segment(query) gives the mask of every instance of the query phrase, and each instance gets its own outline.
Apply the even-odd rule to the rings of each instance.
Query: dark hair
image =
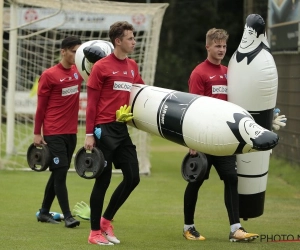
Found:
[[[123,35],[124,37],[124,32],[125,30],[129,30],[134,31],[133,25],[132,25],[126,21],[119,21],[117,22],[116,22],[110,26],[109,35],[111,41],[114,46],[115,44],[115,39],[118,38],[122,39]]]
[[[257,38],[260,35],[265,33],[265,22],[263,18],[260,15],[256,14],[250,14],[246,19],[246,25],[251,28],[255,30],[257,33]]]
[[[70,49],[77,45],[81,45],[82,44],[81,40],[77,37],[73,36],[69,36],[62,40],[61,45],[61,49]]]

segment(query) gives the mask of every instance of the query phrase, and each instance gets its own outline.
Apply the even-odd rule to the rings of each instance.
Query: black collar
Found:
[[[242,61],[246,56],[247,58],[247,64],[248,66],[251,62],[258,54],[262,49],[264,49],[270,53],[272,53],[271,52],[270,48],[266,46],[262,41],[259,46],[254,50],[250,52],[246,53],[242,53],[237,50],[235,53],[236,53],[236,59],[238,63]]]

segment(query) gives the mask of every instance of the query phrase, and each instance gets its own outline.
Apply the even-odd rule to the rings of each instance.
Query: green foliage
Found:
[[[169,3],[164,16],[161,31],[156,72],[154,85],[160,87],[182,91],[188,91],[188,80],[191,72],[195,66],[207,58],[207,53],[205,47],[205,37],[207,30],[214,27],[227,30],[230,36],[228,43],[227,55],[223,61],[223,65],[228,65],[229,60],[239,44],[242,36],[245,20],[243,20],[243,1],[211,0],[151,0],[150,3]],[[121,2],[142,3],[146,3],[146,0],[114,0]]]
[[[223,184],[213,169],[209,180],[200,189],[198,204],[195,216],[196,227],[208,239],[202,242],[188,241],[182,237],[183,217],[183,195],[186,184],[181,175],[180,169],[182,160],[187,152],[187,148],[165,140],[159,137],[153,136],[151,151],[151,159],[152,167],[150,176],[141,176],[141,182],[114,218],[115,233],[121,241],[120,245],[112,247],[125,250],[132,249],[156,250],[183,249],[196,250],[203,249],[247,249],[299,249],[299,242],[269,243],[265,240],[259,239],[250,243],[232,243],[228,241],[229,226],[223,199]],[[63,223],[56,225],[37,222],[35,214],[40,207],[45,185],[50,172],[18,171],[0,170],[0,195],[1,199],[0,222],[1,233],[0,238],[1,249],[5,250],[18,249],[39,250],[54,249],[69,250],[102,248],[102,246],[88,246],[87,239],[90,229],[89,221],[81,220],[81,225],[74,229],[65,228]],[[264,235],[286,234],[299,235],[299,215],[300,199],[299,186],[294,185],[294,176],[299,176],[300,169],[272,158],[269,173],[264,214],[257,218],[241,222],[247,230]],[[89,203],[89,197],[94,181],[81,178],[74,172],[70,172],[67,180],[71,210],[79,200]],[[122,179],[121,174],[114,174],[105,201],[105,207],[112,192]],[[51,210],[56,212],[60,212],[56,198]]]
[[[237,48],[241,38],[244,24],[242,8],[243,1],[232,2],[223,0],[215,1],[189,1],[178,0],[174,1],[169,1],[170,5],[167,9],[165,14],[161,32],[156,76],[155,81],[156,86],[174,89],[181,91],[187,91],[189,87],[187,83],[191,72],[195,66],[207,58],[207,53],[205,47],[205,38],[207,30],[214,27],[226,29],[230,35],[228,43],[227,55],[223,62],[226,66],[231,56]],[[163,2],[161,1],[150,1],[153,2]]]

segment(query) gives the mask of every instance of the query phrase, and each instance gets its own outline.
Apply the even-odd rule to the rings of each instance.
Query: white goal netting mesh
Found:
[[[0,31],[3,31],[3,39],[0,43],[0,51],[2,55],[1,92],[2,99],[1,108],[1,135],[0,140],[1,153],[0,168],[28,168],[26,157],[27,148],[33,142],[33,124],[36,105],[36,98],[37,82],[40,75],[45,69],[59,62],[60,58],[60,44],[62,39],[69,35],[78,35],[83,42],[100,39],[109,41],[108,34],[109,26],[116,21],[127,21],[133,24],[136,31],[135,35],[137,42],[135,52],[129,56],[136,60],[140,68],[141,74],[146,84],[153,85],[156,66],[159,38],[163,17],[168,4],[142,4],[126,3],[95,0],[5,0],[3,7],[3,21],[0,25]],[[140,173],[150,174],[149,147],[149,137],[145,132],[130,128],[131,136],[137,147],[140,165]],[[80,100],[80,112],[78,140],[76,151],[83,146],[85,133],[85,123],[86,87],[83,83]]]

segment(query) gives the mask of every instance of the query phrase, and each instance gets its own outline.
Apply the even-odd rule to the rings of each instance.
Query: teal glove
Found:
[[[88,204],[87,204],[83,201],[79,202],[76,202],[78,203],[74,206],[73,213],[77,216],[85,220],[90,220],[90,208]]]
[[[94,131],[95,136],[99,139],[100,139],[102,131],[101,128],[97,128],[97,126]]]
[[[129,111],[131,111],[131,106],[127,106],[125,103],[125,105],[120,107],[120,109],[116,111],[116,121],[121,122],[127,122],[133,119],[133,114]]]

